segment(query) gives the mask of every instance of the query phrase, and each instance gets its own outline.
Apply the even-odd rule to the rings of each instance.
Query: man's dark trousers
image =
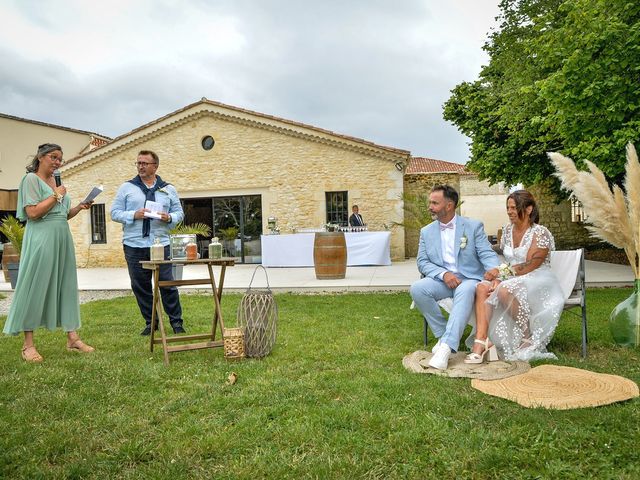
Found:
[[[123,245],[125,257],[128,265],[128,269],[131,282],[131,287],[136,298],[141,313],[147,325],[151,325],[151,318],[153,301],[152,270],[142,268],[140,261],[150,261],[150,248],[139,248]],[[182,316],[182,311],[177,287],[160,287],[161,297],[164,309],[168,316],[172,327],[181,327],[183,323]],[[166,280],[173,280],[172,269],[171,264],[160,265],[159,272],[159,277],[161,281]],[[165,260],[169,255],[169,246],[165,246]]]

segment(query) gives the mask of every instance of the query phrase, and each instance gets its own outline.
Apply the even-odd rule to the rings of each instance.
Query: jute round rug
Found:
[[[451,355],[447,370],[440,370],[429,367],[428,363],[432,356],[432,352],[420,351],[420,350],[407,355],[403,359],[403,366],[414,373],[425,373],[456,378],[469,378],[487,380],[501,379],[522,374],[529,371],[530,367],[528,363],[519,361],[513,362],[497,361],[480,364],[465,364],[463,361],[466,355],[465,351]]]
[[[511,400],[525,407],[541,407],[549,409],[567,409],[593,407],[631,399],[639,396],[638,384],[621,376],[597,373],[575,368],[551,365],[540,365],[521,375],[494,381],[472,380],[471,386],[487,394]]]

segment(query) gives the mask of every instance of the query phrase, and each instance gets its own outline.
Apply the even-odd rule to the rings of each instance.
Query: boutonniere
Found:
[[[164,187],[157,190],[157,191],[161,193],[163,193],[167,195],[170,193],[166,190],[166,187]]]
[[[460,249],[464,249],[467,245],[467,236],[463,233],[461,237],[460,244]]]

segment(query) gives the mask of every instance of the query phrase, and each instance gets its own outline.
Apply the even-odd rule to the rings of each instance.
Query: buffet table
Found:
[[[261,235],[261,242],[262,265],[266,267],[314,267],[314,261],[313,256],[315,233],[299,233],[295,234],[273,235]],[[368,265],[391,265],[390,250],[391,232],[345,232],[345,237],[347,249],[347,266]]]

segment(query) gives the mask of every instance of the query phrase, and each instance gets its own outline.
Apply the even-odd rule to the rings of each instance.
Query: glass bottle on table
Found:
[[[156,238],[153,245],[150,248],[150,261],[160,261],[164,260],[164,246],[160,243],[160,239]]]
[[[218,242],[218,237],[213,237],[208,247],[209,259],[221,259],[222,257],[222,252],[223,248],[222,244]]]

